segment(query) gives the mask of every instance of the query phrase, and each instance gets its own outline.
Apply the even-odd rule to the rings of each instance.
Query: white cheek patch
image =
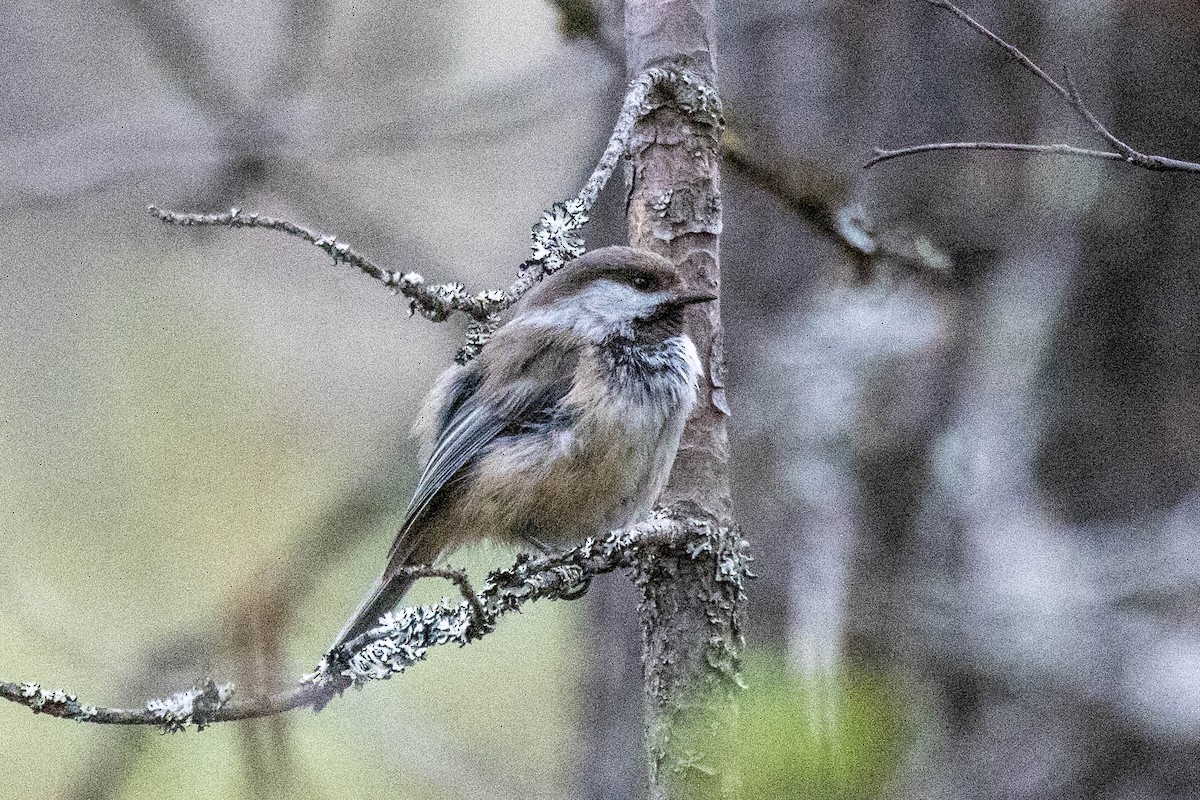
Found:
[[[648,293],[639,291],[628,285],[605,279],[593,282],[575,296],[558,301],[554,305],[515,317],[511,322],[537,327],[549,327],[569,330],[597,342],[602,341],[615,332],[624,332],[634,319],[650,315],[659,304],[668,299],[668,292]]]
[[[660,293],[651,294],[639,291],[629,285],[608,280],[598,280],[589,285],[579,296],[584,315],[597,323],[613,326],[629,322],[636,318],[649,315],[665,297]]]

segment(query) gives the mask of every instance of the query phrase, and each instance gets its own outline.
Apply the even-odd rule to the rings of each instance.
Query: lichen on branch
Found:
[[[501,616],[520,610],[527,603],[543,599],[577,599],[579,587],[597,576],[647,563],[646,551],[667,549],[689,558],[710,557],[719,543],[710,541],[710,531],[662,510],[638,526],[612,533],[602,540],[590,538],[577,547],[560,554],[533,557],[522,553],[511,566],[492,572],[478,594],[459,570],[414,567],[420,577],[441,577],[454,583],[463,597],[458,601],[444,599],[436,604],[398,609],[380,618],[380,625],[323,657],[314,670],[281,693],[266,695],[241,694],[235,685],[208,680],[165,698],[150,699],[140,708],[105,708],[79,702],[76,696],[61,690],[45,690],[38,684],[0,682],[0,697],[42,714],[89,723],[157,726],[164,732],[178,732],[191,728],[199,730],[216,723],[269,716],[300,708],[321,709],[347,689],[394,677],[427,657],[431,649],[448,645],[464,646],[492,632]],[[744,569],[744,553],[723,554],[716,578],[724,582]]]
[[[536,283],[586,251],[581,232],[598,197],[626,153],[635,123],[666,102],[671,102],[693,114],[707,114],[719,119],[720,107],[715,92],[701,80],[685,72],[654,68],[645,71],[630,83],[607,146],[586,182],[575,196],[553,204],[531,229],[531,258],[519,266],[517,277],[505,290],[484,290],[471,294],[461,282],[429,283],[419,272],[393,270],[382,267],[344,241],[291,221],[233,208],[223,213],[189,213],[149,206],[149,212],[166,224],[188,227],[209,226],[269,230],[296,237],[323,250],[335,263],[359,270],[409,300],[409,312],[439,323],[458,311],[469,317],[466,341],[455,358],[461,365],[479,353],[499,326],[499,316],[518,301]],[[665,97],[656,97],[654,91],[661,86],[668,90]]]

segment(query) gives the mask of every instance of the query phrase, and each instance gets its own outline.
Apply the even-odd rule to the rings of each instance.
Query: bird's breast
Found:
[[[574,541],[631,524],[646,514],[667,479],[684,425],[695,401],[700,368],[694,347],[686,337],[678,337],[651,348],[598,347],[581,359],[572,388],[560,403],[571,424],[505,439],[481,460],[475,473],[471,492],[495,529],[497,520],[510,538],[534,538],[544,541]]]
[[[600,344],[595,351],[595,369],[606,385],[610,398],[617,407],[643,407],[668,413],[682,407],[687,414],[695,403],[698,382],[703,372],[695,346],[686,335],[675,335],[658,342],[642,343],[626,337],[613,337]]]

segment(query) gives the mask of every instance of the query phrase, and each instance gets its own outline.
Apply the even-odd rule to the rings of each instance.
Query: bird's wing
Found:
[[[455,379],[439,412],[433,449],[415,490],[399,534],[389,556],[389,568],[401,567],[407,562],[408,554],[419,551],[420,520],[497,438],[559,425],[566,411],[560,404],[573,385],[579,352],[558,343],[543,343],[521,358],[504,358],[500,350],[507,348],[508,342],[495,339],[478,359]],[[498,360],[518,365],[516,375],[495,374]]]

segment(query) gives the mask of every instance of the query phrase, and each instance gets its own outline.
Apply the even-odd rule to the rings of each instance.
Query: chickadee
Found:
[[[335,649],[379,624],[380,616],[393,609],[415,580],[404,568],[431,563],[445,552],[483,536],[544,549],[549,543],[568,543],[633,524],[646,516],[668,477],[687,417],[693,408],[702,371],[695,346],[683,331],[683,311],[688,305],[716,300],[712,293],[690,290],[672,262],[651,252],[625,247],[606,247],[578,257],[525,295],[511,320],[497,331],[481,354],[463,367],[451,367],[436,382],[414,429],[424,438],[425,466],[382,575],[336,639]]]

